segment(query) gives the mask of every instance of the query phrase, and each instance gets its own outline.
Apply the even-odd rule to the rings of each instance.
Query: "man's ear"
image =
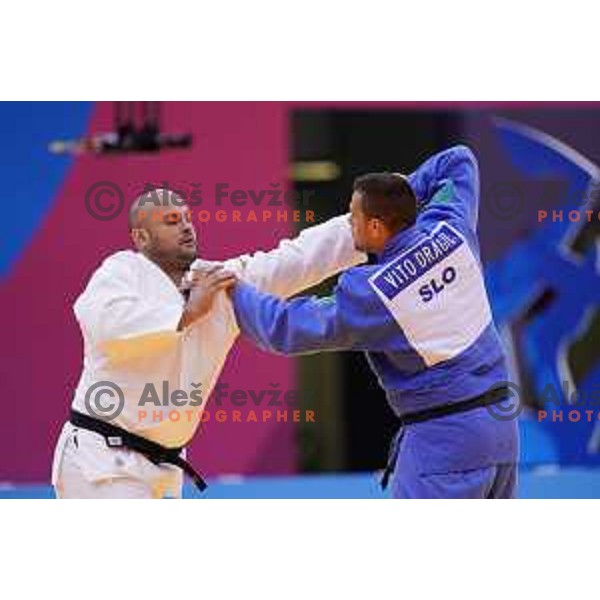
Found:
[[[383,237],[387,235],[387,228],[384,222],[378,218],[374,218],[372,221],[373,232],[379,237]]]
[[[133,244],[136,249],[142,249],[146,247],[149,241],[150,237],[148,233],[145,229],[135,228],[130,231],[131,240]]]

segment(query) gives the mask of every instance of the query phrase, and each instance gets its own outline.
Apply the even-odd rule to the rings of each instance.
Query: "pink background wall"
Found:
[[[0,424],[0,481],[48,481],[54,443],[67,413],[80,370],[82,347],[79,331],[70,307],[91,273],[105,256],[128,245],[125,215],[106,223],[90,218],[83,201],[87,187],[99,180],[110,180],[121,186],[128,201],[142,182],[202,182],[202,189],[211,191],[217,182],[228,182],[231,189],[265,190],[272,181],[286,183],[288,136],[287,108],[282,103],[163,103],[163,128],[169,131],[191,131],[195,139],[192,150],[164,152],[156,156],[80,156],[74,159],[42,223],[3,280],[0,319],[2,335],[1,398],[4,408]],[[239,424],[232,423],[206,424],[203,434],[197,436],[191,447],[191,457],[208,475],[223,473],[285,473],[295,469],[294,424],[261,423]],[[199,226],[201,254],[210,258],[225,258],[253,249],[272,247],[292,229],[288,224],[219,223],[213,222]],[[235,388],[265,389],[275,380],[284,388],[295,387],[294,362],[259,352],[245,342],[236,343],[220,380]],[[97,103],[92,111],[87,133],[112,130],[113,103]],[[214,205],[210,194],[204,194],[206,209]]]

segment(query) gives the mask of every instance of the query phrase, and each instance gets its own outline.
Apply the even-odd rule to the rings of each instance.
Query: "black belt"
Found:
[[[381,487],[385,490],[395,467],[404,428],[407,425],[428,421],[446,416],[457,414],[498,403],[506,399],[510,396],[510,390],[508,386],[502,386],[492,389],[482,394],[464,401],[442,405],[400,416],[400,427],[398,432],[392,440],[390,447],[387,464],[381,478]]]
[[[124,447],[139,453],[155,464],[164,463],[179,467],[191,478],[198,489],[202,492],[207,488],[207,484],[201,475],[193,468],[191,464],[180,456],[183,448],[168,448],[132,433],[120,427],[71,409],[70,421],[73,426],[96,432],[104,437],[108,446],[113,447]]]

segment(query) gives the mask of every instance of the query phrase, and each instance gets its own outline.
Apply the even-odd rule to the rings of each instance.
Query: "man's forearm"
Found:
[[[342,215],[319,225],[306,229],[293,239],[282,241],[278,247],[269,252],[258,252],[252,255],[245,255],[226,262],[225,266],[238,274],[241,279],[255,286],[262,291],[286,298],[313,286],[338,273],[365,261],[367,256],[355,250],[348,215]]]

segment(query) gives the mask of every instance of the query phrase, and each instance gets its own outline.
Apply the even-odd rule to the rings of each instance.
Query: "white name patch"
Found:
[[[431,232],[370,278],[369,282],[403,330],[409,342],[429,366],[448,360],[459,354],[475,341],[491,321],[491,313],[479,264],[464,237],[448,223],[442,222]]]

